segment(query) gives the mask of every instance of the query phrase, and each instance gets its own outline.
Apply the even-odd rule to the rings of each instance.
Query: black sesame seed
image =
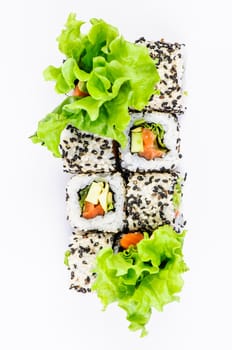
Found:
[[[84,284],[89,284],[90,282],[90,278],[91,277],[87,276],[84,281],[86,283]]]

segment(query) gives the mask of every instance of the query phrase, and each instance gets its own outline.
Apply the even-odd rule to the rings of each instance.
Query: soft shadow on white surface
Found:
[[[3,51],[2,73],[1,136],[1,196],[3,207],[1,215],[1,313],[2,335],[0,339],[1,349],[12,350],[81,348],[124,349],[162,349],[166,350],[221,349],[231,349],[230,325],[231,305],[230,262],[231,238],[231,192],[229,165],[231,159],[230,96],[231,85],[230,61],[231,53],[228,2],[194,1],[174,1],[156,2],[152,0],[144,1],[122,1],[112,2],[100,0],[96,2],[88,1],[80,3],[76,1],[44,1],[34,2],[26,1],[16,3],[10,2],[3,6],[1,13],[1,27]],[[55,40],[65,22],[67,14],[72,11],[77,12],[78,16],[86,20],[92,17],[100,17],[117,26],[127,39],[134,40],[141,36],[156,40],[162,37],[171,41],[185,42],[187,59],[186,82],[189,95],[187,100],[188,110],[182,120],[182,135],[183,167],[188,173],[184,194],[184,213],[188,222],[188,233],[185,244],[185,254],[190,270],[185,276],[185,286],[181,295],[181,302],[168,305],[163,313],[154,312],[148,327],[149,335],[141,340],[137,334],[128,331],[124,312],[113,305],[105,312],[101,312],[101,304],[95,295],[80,295],[68,290],[68,275],[63,264],[63,256],[71,231],[65,219],[65,187],[68,176],[62,173],[61,163],[40,146],[31,144],[27,137],[35,131],[37,122],[59,102],[60,98],[55,95],[52,84],[43,82],[42,71],[48,64],[60,64],[61,57]]]

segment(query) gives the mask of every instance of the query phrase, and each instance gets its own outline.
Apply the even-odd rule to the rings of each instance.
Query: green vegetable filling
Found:
[[[105,248],[99,252],[96,262],[96,266],[94,270],[97,274],[97,278],[92,287],[97,293],[105,308],[112,302],[117,302],[119,306],[126,311],[127,319],[130,323],[129,328],[134,331],[141,330],[141,336],[147,335],[146,326],[150,318],[153,307],[162,312],[164,306],[168,303],[179,300],[177,293],[181,291],[183,284],[182,273],[188,270],[183,258],[182,250],[185,233],[185,230],[180,234],[176,233],[172,227],[167,224],[155,230],[150,238],[146,232],[143,239],[135,246],[115,254],[111,248]]]
[[[183,179],[180,177],[179,177],[174,187],[173,200],[173,205],[176,210],[180,208],[182,196],[182,185]]]
[[[85,202],[87,196],[89,191],[90,185],[87,186],[79,191],[78,196],[79,194],[79,202],[81,210],[83,211],[84,206]]]
[[[64,255],[64,264],[69,267],[69,259],[68,259],[71,254],[71,251],[67,250]]]

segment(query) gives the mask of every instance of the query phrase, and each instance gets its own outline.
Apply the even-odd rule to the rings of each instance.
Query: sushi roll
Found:
[[[96,275],[92,270],[94,266],[95,262],[96,256],[101,249],[105,247],[112,247],[113,241],[113,234],[107,233],[97,233],[99,232],[86,233],[75,231],[72,235],[71,243],[69,244],[69,248],[66,252],[64,261],[68,268],[70,272],[70,289],[74,289],[78,292],[86,293],[91,291],[91,286],[95,279]]]
[[[158,227],[165,224],[172,225],[178,232],[185,225],[183,217],[180,213],[181,200],[182,194],[182,177],[177,173],[161,173],[153,172],[144,174],[138,173],[134,173],[128,177],[128,183],[126,189],[126,204],[127,216],[128,230],[132,232],[135,231],[146,231],[151,232]]]
[[[110,139],[101,137],[87,132],[81,131],[74,127],[69,124],[63,131],[61,135],[60,144],[60,148],[62,156],[63,162],[63,168],[64,172],[73,174],[84,173],[91,173],[112,172],[116,171],[116,159],[115,155],[116,149],[115,142]]]
[[[139,38],[136,43],[147,47],[151,57],[154,59],[160,78],[160,82],[156,85],[156,89],[161,93],[152,96],[148,104],[144,109],[149,112],[155,110],[155,111],[170,112],[178,114],[184,113],[185,109],[184,105],[183,76],[184,70],[183,51],[184,45],[177,43],[168,43],[163,40],[159,41],[148,41],[143,38]]]
[[[91,231],[113,232],[115,233],[123,229],[125,222],[125,212],[124,208],[125,192],[124,182],[122,177],[118,172],[113,174],[82,174],[73,176],[70,180],[67,186],[66,191],[67,217],[72,227],[78,230]]]
[[[151,113],[135,113],[131,115],[131,122],[126,132],[128,137],[128,143],[125,149],[120,149],[121,166],[124,170],[144,172],[149,171],[163,171],[178,168],[179,164],[180,152],[179,124],[177,119],[173,115],[155,112]]]

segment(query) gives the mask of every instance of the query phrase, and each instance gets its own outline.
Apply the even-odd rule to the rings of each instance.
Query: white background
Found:
[[[0,348],[5,350],[70,349],[159,349],[166,350],[221,349],[232,349],[231,326],[232,303],[231,272],[231,248],[232,244],[231,203],[232,198],[230,165],[231,161],[231,103],[232,99],[231,76],[231,20],[230,1],[190,1],[182,0],[86,1],[13,1],[1,2],[0,17],[1,73],[1,163],[1,198],[0,289],[0,318],[1,322]],[[125,38],[132,41],[141,36],[154,40],[163,39],[186,43],[186,87],[189,93],[188,110],[182,120],[182,137],[183,167],[189,173],[184,193],[184,213],[188,223],[188,233],[185,243],[185,258],[191,270],[185,274],[185,284],[181,297],[181,302],[168,305],[163,313],[154,312],[148,327],[149,335],[141,340],[138,334],[129,332],[123,311],[113,306],[103,313],[99,301],[95,295],[80,295],[68,290],[68,274],[63,264],[63,256],[71,230],[65,219],[64,190],[68,177],[62,173],[61,161],[52,157],[45,149],[30,142],[27,138],[35,131],[38,120],[44,117],[60,101],[60,97],[55,95],[52,84],[43,81],[42,72],[47,65],[60,63],[61,57],[55,40],[71,11],[77,12],[79,18],[87,21],[92,17],[99,17],[118,27]]]

